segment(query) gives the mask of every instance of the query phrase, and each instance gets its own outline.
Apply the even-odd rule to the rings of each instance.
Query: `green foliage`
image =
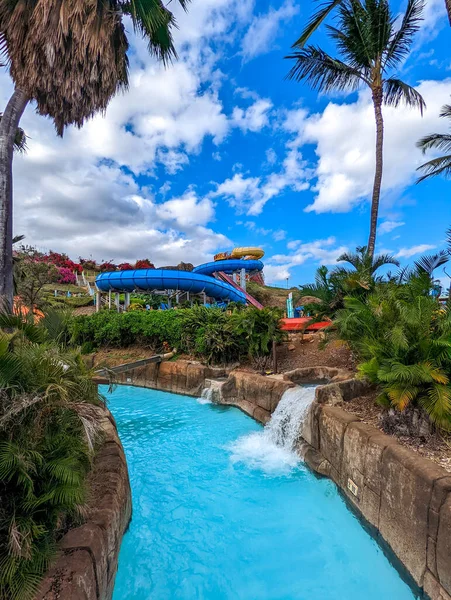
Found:
[[[340,265],[330,272],[325,265],[317,269],[314,284],[308,284],[300,287],[301,297],[310,296],[317,299],[318,303],[305,304],[306,310],[318,318],[328,317],[333,318],[338,310],[343,309],[345,296],[363,298],[375,287],[376,283],[380,282],[384,279],[375,273],[383,266],[391,264],[399,266],[398,262],[392,255],[378,255],[372,258],[367,251],[367,247],[357,247],[355,252],[342,254],[337,260],[341,262],[348,262],[353,269],[346,268]]]
[[[412,273],[404,285],[392,281],[378,284],[365,299],[349,297],[345,299],[345,308],[338,312],[335,321],[340,337],[348,342],[361,361],[359,368],[361,375],[380,386],[382,391],[380,399],[382,403],[403,410],[410,405],[418,405],[426,411],[432,422],[445,429],[451,429],[451,308],[441,306],[435,298],[429,295],[430,279],[428,273]]]
[[[0,324],[0,392],[0,600],[27,600],[33,598],[41,578],[54,554],[57,539],[71,523],[80,521],[85,496],[85,477],[90,467],[90,461],[97,430],[97,413],[94,405],[101,402],[90,371],[86,367],[80,355],[63,347],[67,337],[67,322],[63,313],[55,312],[44,317],[40,324],[25,323],[16,317],[1,315]]]
[[[45,299],[46,303],[52,306],[65,306],[75,308],[90,306],[94,303],[93,297],[89,296],[73,296],[69,297],[65,296],[47,296]]]
[[[157,311],[132,311],[125,313],[118,313],[114,311],[102,311],[93,315],[73,318],[70,327],[74,343],[81,345],[89,343],[96,347],[105,346],[122,347],[136,343],[154,348],[157,352],[162,351],[165,343],[181,352],[192,354],[214,363],[232,362],[244,356],[255,356],[268,355],[271,350],[272,339],[279,341],[282,335],[279,328],[280,311],[276,309],[265,309],[261,311],[253,308],[225,311],[219,308],[209,308],[202,306],[196,306],[188,309]]]

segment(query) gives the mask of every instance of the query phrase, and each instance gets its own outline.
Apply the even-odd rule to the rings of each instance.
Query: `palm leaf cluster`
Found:
[[[71,523],[79,522],[82,517],[85,498],[85,479],[90,467],[90,461],[97,436],[98,411],[95,405],[101,402],[90,373],[77,353],[69,351],[55,340],[64,340],[65,325],[58,327],[55,316],[47,319],[48,326],[24,322],[18,318],[1,315],[0,322],[0,600],[27,600],[33,598],[42,576],[54,554],[57,539]]]
[[[7,57],[11,75],[16,86],[37,103],[37,113],[53,117],[58,134],[62,135],[65,126],[72,123],[81,128],[85,120],[99,110],[104,110],[113,95],[128,86],[128,66],[127,51],[129,46],[123,21],[124,15],[129,15],[136,30],[148,39],[150,51],[165,62],[176,55],[171,32],[175,24],[173,13],[159,0],[0,0],[0,50]],[[184,8],[188,0],[178,0]]]
[[[300,296],[311,296],[319,300],[319,303],[305,305],[307,311],[313,314],[319,319],[326,317],[333,318],[336,312],[344,306],[344,299],[348,294],[362,298],[369,293],[382,278],[375,273],[382,267],[390,264],[399,265],[398,261],[392,256],[387,254],[377,256],[372,258],[367,251],[367,247],[363,246],[357,248],[354,253],[345,253],[338,257],[338,262],[346,262],[351,265],[352,269],[339,265],[330,272],[326,266],[322,266],[316,271],[315,283],[300,286]]]
[[[351,297],[345,298],[345,307],[337,313],[335,321],[340,337],[348,343],[362,362],[359,366],[360,374],[381,387],[380,402],[403,411],[409,406],[420,406],[437,426],[447,429],[451,429],[451,308],[441,306],[436,299],[429,295],[430,278],[427,272],[411,274],[408,281],[402,285],[392,282],[380,285],[365,299]]]
[[[417,146],[425,153],[430,150],[444,152],[444,154],[428,161],[417,169],[424,174],[417,180],[420,182],[431,177],[440,175],[451,176],[451,133],[434,133],[426,136],[417,142]],[[440,113],[440,117],[450,119],[451,121],[451,105],[444,105]]]
[[[423,0],[409,0],[407,8],[399,24],[392,14],[388,0],[341,0],[328,3],[314,16],[301,37],[293,46],[295,51],[286,58],[294,60],[294,65],[289,73],[288,77],[297,81],[306,80],[317,90],[327,92],[338,90],[345,91],[355,91],[366,84],[373,92],[381,94],[381,99],[387,104],[398,106],[401,102],[418,108],[422,111],[425,106],[424,100],[416,90],[390,73],[392,72],[409,53],[414,36],[419,28],[423,7]],[[341,58],[332,57],[328,53],[313,45],[303,46],[317,25],[336,7],[338,27],[327,25],[329,36],[335,43]]]

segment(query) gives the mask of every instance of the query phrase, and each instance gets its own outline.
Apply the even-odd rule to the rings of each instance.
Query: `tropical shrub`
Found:
[[[379,401],[386,406],[390,406],[402,411],[408,407],[418,406],[426,412],[433,423],[445,429],[451,429],[451,307],[440,305],[436,298],[430,295],[430,276],[426,273],[412,273],[407,282],[401,285],[392,281],[378,285],[366,299],[351,297],[345,298],[345,308],[338,312],[335,321],[340,338],[347,341],[361,362],[358,368],[361,375],[380,386]]]
[[[121,271],[126,270],[130,270],[134,269],[134,266],[131,264],[126,262],[124,263],[119,264],[117,268]]]
[[[192,354],[203,358],[208,362],[221,363],[234,361],[246,356],[254,357],[270,355],[273,340],[278,341],[283,337],[279,327],[281,312],[275,309],[265,309],[261,312],[253,308],[237,311],[195,306],[187,309],[160,311],[151,311],[135,310],[125,313],[118,313],[114,311],[102,311],[93,315],[76,317],[71,322],[70,326],[73,342],[80,345],[89,342],[97,347],[104,346],[121,347],[136,343],[148,346],[158,352],[163,350],[166,344],[182,352]]]
[[[336,259],[340,263],[344,262],[350,264],[352,269],[339,265],[330,272],[326,266],[322,266],[316,270],[315,283],[300,286],[301,297],[314,297],[318,302],[305,303],[305,310],[319,318],[328,317],[333,318],[338,310],[342,309],[344,305],[344,298],[351,295],[355,297],[363,298],[375,287],[376,283],[383,281],[383,277],[375,273],[382,267],[388,265],[399,266],[399,262],[392,256],[387,254],[370,257],[365,246],[357,247],[355,253],[344,253]]]
[[[30,600],[34,597],[42,576],[54,555],[57,541],[70,525],[81,521],[86,494],[85,483],[96,438],[98,416],[95,406],[102,401],[80,355],[64,348],[64,320],[56,321],[54,315],[38,324],[25,323],[16,318],[1,316],[0,326],[9,333],[0,332],[0,592],[1,600]]]

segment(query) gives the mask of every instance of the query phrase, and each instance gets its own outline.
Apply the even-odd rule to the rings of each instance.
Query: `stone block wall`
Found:
[[[451,600],[451,475],[439,466],[398,443],[395,438],[385,435],[372,426],[362,422],[355,416],[336,406],[321,404],[316,401],[312,406],[303,431],[304,442],[300,444],[299,450],[310,467],[317,472],[330,477],[340,488],[348,500],[374,528],[411,575],[415,584],[433,600]]]
[[[129,370],[116,376],[117,383],[128,385],[132,385],[187,395],[195,397],[200,395],[205,385],[206,379],[213,379],[222,378],[227,375],[227,371],[221,368],[205,366],[197,362],[191,361],[180,360],[178,361],[164,361],[160,363],[150,363],[146,365],[135,368],[131,364]]]
[[[44,579],[34,600],[111,600],[113,591],[121,542],[131,517],[131,492],[125,455],[119,439],[113,417],[107,409],[98,408],[104,437],[103,444],[95,456],[93,468],[88,481],[90,493],[88,504],[86,522],[81,526],[71,530],[60,540],[58,555]]]

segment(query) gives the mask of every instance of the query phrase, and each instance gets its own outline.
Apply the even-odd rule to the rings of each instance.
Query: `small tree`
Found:
[[[32,309],[37,306],[42,306],[43,287],[50,283],[54,283],[58,281],[60,276],[58,269],[52,264],[45,262],[37,256],[35,248],[23,246],[16,256],[17,260],[15,263],[15,278],[17,295],[19,296],[23,304]]]

